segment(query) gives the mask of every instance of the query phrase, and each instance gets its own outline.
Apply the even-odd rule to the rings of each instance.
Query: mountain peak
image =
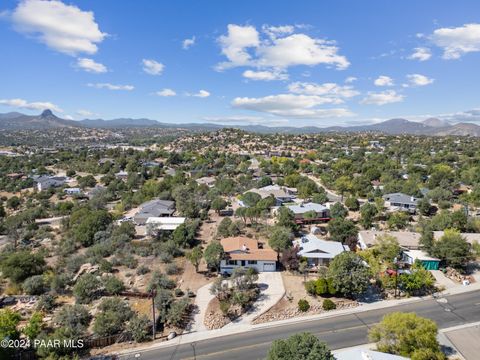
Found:
[[[437,128],[444,127],[448,126],[449,125],[446,121],[436,118],[432,117],[425,120],[423,122],[424,125]]]
[[[53,112],[49,109],[47,109],[43,111],[40,116],[43,117],[47,117],[54,116]]]

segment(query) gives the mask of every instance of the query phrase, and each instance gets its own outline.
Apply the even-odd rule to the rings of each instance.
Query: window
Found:
[[[248,263],[250,265],[256,265],[257,263],[257,261],[255,260],[249,260]]]
[[[236,260],[228,260],[227,263],[227,265],[236,265]]]

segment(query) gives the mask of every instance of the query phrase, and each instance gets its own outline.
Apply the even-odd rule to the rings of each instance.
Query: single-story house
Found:
[[[302,223],[306,220],[311,222],[316,221],[326,221],[330,220],[330,210],[326,206],[319,204],[310,202],[308,203],[302,203],[299,205],[291,205],[287,206],[295,215],[295,221],[298,223]],[[315,213],[314,217],[305,218],[305,213]]]
[[[235,268],[241,267],[254,268],[259,272],[271,272],[276,271],[277,253],[270,249],[266,249],[259,245],[258,241],[254,239],[238,236],[240,237],[231,237],[222,239],[221,244],[225,253],[225,258],[221,260],[220,269],[221,273],[231,274]]]
[[[416,260],[420,261],[425,269],[430,270],[438,270],[439,268],[440,259],[434,258],[427,255],[427,253],[421,250],[405,250],[403,252],[402,261],[408,264],[413,265]]]
[[[52,188],[56,188],[64,186],[66,182],[67,178],[63,176],[54,176],[43,175],[39,176],[34,176],[33,179],[35,183],[38,190],[39,191],[41,191]]]
[[[115,172],[115,176],[117,179],[121,179],[124,180],[128,178],[128,174],[129,175],[127,171],[122,170],[120,171],[116,173]]]
[[[401,193],[392,193],[382,196],[385,201],[385,205],[389,211],[407,211],[413,214],[417,211],[416,210],[419,199],[415,197]]]
[[[152,234],[156,232],[165,231],[172,231],[176,230],[179,226],[185,222],[186,218],[184,217],[149,217],[146,221],[146,225],[148,233]]]
[[[341,350],[337,352],[334,352],[334,356],[336,360],[409,360],[409,358],[397,355],[371,350],[361,348],[353,348],[345,350]]]
[[[379,237],[386,236],[392,236],[396,238],[399,244],[402,248],[409,249],[419,249],[420,247],[419,241],[421,237],[420,233],[405,231],[385,231],[367,230],[363,230],[358,232],[358,245],[362,250],[375,246]]]
[[[167,200],[154,199],[147,202],[143,203],[134,218],[135,223],[139,225],[144,225],[149,217],[171,217],[175,210],[175,202]]]
[[[76,187],[74,188],[65,188],[64,191],[67,195],[78,195],[82,193],[81,189]]]
[[[298,255],[307,259],[308,264],[311,266],[328,266],[331,260],[337,255],[345,251],[350,251],[348,245],[344,245],[339,242],[320,239],[311,233],[293,241],[293,245],[299,249]]]
[[[276,206],[280,206],[284,203],[292,202],[295,198],[296,189],[283,186],[275,185],[270,185],[260,188],[253,188],[247,192],[252,192],[256,193],[260,195],[262,199],[266,198],[270,196],[274,196],[276,200]],[[244,206],[240,200],[239,205]]]
[[[198,183],[196,184],[202,185],[206,185],[211,188],[212,187],[215,185],[216,181],[217,180],[213,177],[202,177],[195,180]]]
[[[480,233],[462,233],[460,234],[469,244],[474,245],[472,244],[476,243],[480,244]],[[434,238],[435,240],[439,240],[444,234],[444,232],[442,231],[435,231],[433,232]]]

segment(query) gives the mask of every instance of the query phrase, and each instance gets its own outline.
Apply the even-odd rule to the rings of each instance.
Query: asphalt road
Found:
[[[274,326],[242,333],[205,340],[192,344],[182,344],[141,352],[137,355],[122,356],[121,359],[160,360],[192,359],[225,360],[246,359],[250,360],[259,359],[264,359],[273,340],[287,337],[295,333],[304,331],[313,333],[321,340],[326,342],[332,350],[364,344],[368,342],[368,330],[374,324],[380,321],[384,315],[395,311],[408,312],[414,312],[421,316],[434,320],[440,328],[446,328],[468,323],[480,321],[480,291],[475,291],[462,294],[454,295],[438,299],[430,299],[398,306],[317,320],[300,322],[278,326]]]

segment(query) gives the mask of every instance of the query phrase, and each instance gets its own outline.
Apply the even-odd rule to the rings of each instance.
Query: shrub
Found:
[[[168,276],[169,275],[174,275],[179,273],[180,271],[179,267],[174,263],[171,263],[167,265],[165,270]]]
[[[92,274],[89,273],[81,275],[78,279],[73,289],[73,293],[78,303],[88,303],[94,299],[97,294],[97,292],[100,287],[100,281]]]
[[[48,312],[52,310],[55,306],[55,299],[53,295],[49,294],[44,294],[39,297],[39,300],[36,307],[37,311],[43,311]]]
[[[174,293],[176,297],[180,297],[184,295],[184,293],[180,288],[176,288],[174,291]]]
[[[304,299],[300,299],[298,302],[298,309],[303,312],[305,312],[309,310],[310,309],[310,305],[308,301]]]
[[[29,295],[39,295],[43,294],[46,290],[46,288],[44,280],[42,275],[37,275],[30,277],[25,280],[22,285],[24,292]]]
[[[147,267],[143,265],[141,265],[141,266],[137,268],[136,273],[138,275],[142,275],[146,274],[150,272],[150,269]]]
[[[316,295],[316,282],[315,280],[312,280],[305,282],[305,288],[308,294],[311,295]]]
[[[328,284],[325,278],[318,278],[315,284],[316,288],[316,295],[318,295],[320,296],[328,293]]]
[[[134,315],[127,325],[127,329],[132,335],[133,340],[136,342],[141,342],[147,340],[149,337],[149,332],[150,320],[144,315],[140,316]]]
[[[332,278],[328,278],[327,281],[328,290],[328,294],[334,296],[332,295],[336,295],[337,292],[335,288],[334,283]]]
[[[125,286],[123,282],[119,279],[114,276],[108,276],[108,277],[104,279],[104,282],[105,290],[108,294],[113,295],[117,295],[125,289]]]
[[[327,311],[331,310],[336,309],[336,305],[333,301],[329,299],[325,299],[322,304],[323,309]]]

